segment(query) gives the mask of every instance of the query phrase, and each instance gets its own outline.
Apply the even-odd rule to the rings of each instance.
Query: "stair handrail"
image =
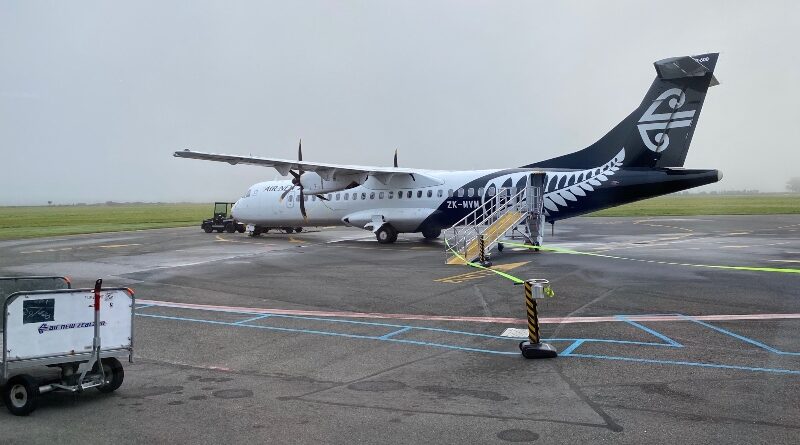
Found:
[[[524,214],[530,210],[526,207],[522,207],[526,202],[527,187],[521,187],[519,191],[513,195],[509,197],[509,188],[500,188],[497,193],[479,207],[461,219],[445,232],[445,238],[448,244],[454,248],[460,248],[462,244],[465,256],[467,247],[471,241],[480,236],[479,226],[488,226],[497,221],[500,217],[511,209],[517,210]],[[478,217],[479,213],[483,215],[481,218]],[[452,230],[452,235],[447,234]],[[452,249],[445,249],[448,252]],[[491,221],[490,223],[486,224],[487,221]]]

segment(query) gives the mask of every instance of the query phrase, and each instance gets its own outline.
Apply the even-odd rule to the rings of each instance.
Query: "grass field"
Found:
[[[24,207],[0,207],[0,240],[117,231],[190,226],[198,226],[203,219],[209,218],[212,212],[212,204],[132,204],[126,205]],[[761,195],[675,195],[655,198],[597,212],[590,216],[676,216],[705,215],[800,214],[800,194],[765,194]]]
[[[703,215],[752,215],[775,214],[800,214],[800,194],[761,194],[759,195],[672,195],[654,198],[596,212],[589,216],[680,216]]]
[[[133,204],[129,205],[65,206],[31,207],[0,207],[0,240],[64,235],[188,226],[199,225],[203,219],[210,218],[213,208],[211,204]]]

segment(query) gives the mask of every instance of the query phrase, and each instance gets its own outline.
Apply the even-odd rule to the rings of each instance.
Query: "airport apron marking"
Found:
[[[521,262],[505,264],[500,264],[492,266],[489,270],[481,270],[462,274],[433,280],[436,282],[459,284],[464,282],[491,276],[494,271],[499,271],[506,272],[516,268],[520,267],[529,263],[528,260],[524,262]]]
[[[242,307],[171,302],[155,300],[137,299],[137,309],[155,306],[182,309],[193,309],[217,312],[222,312],[253,315],[254,316],[266,314],[275,315],[289,315],[323,317],[390,320],[450,321],[499,324],[526,324],[527,320],[523,318],[456,316],[386,313],[373,313],[338,311],[324,311]],[[682,321],[686,320],[685,316],[674,314],[648,314],[644,315],[626,315],[624,321],[617,316],[550,317],[539,318],[540,324],[565,324],[619,322],[627,321],[644,322],[663,322]],[[694,316],[693,320],[712,321],[773,320],[800,319],[800,313],[779,313],[775,314],[725,314]]]
[[[483,346],[477,347],[417,340],[408,337],[414,335],[415,331],[436,332],[445,335],[455,335],[463,338],[475,338],[519,341],[514,338],[462,331],[421,326],[414,326],[384,323],[273,314],[269,317],[253,317],[253,312],[236,312],[240,315],[248,317],[234,322],[150,314],[137,313],[137,316],[176,321],[200,323],[240,328],[246,328],[356,339],[383,341],[448,349],[469,352],[477,352],[497,355],[514,356],[518,355],[518,351],[489,349]],[[614,361],[648,363],[660,365],[682,366],[779,374],[800,375],[800,370],[681,360],[666,360],[638,357],[575,353],[578,348],[591,343],[625,345],[629,346],[683,348],[682,344],[659,332],[633,321],[643,316],[632,316],[618,315],[613,317],[616,321],[626,323],[655,337],[662,342],[647,342],[607,339],[583,338],[556,338],[542,339],[551,342],[567,342],[571,343],[560,353],[561,357],[583,358]],[[358,334],[314,329],[291,328],[250,323],[273,317],[288,319],[313,321],[316,326],[326,323],[349,325],[371,326],[381,330],[373,335]],[[665,314],[685,322],[692,322],[774,354],[785,355],[800,355],[800,352],[790,352],[782,351],[757,341],[698,320],[699,317],[692,317],[679,314]],[[150,307],[159,306],[158,302],[143,302]],[[665,315],[655,314],[644,317],[665,317]]]
[[[543,251],[548,251],[560,253],[591,256],[612,259],[641,262],[648,263],[679,266],[696,267],[729,270],[763,272],[800,274],[800,269],[788,268],[757,267],[743,266],[711,265],[649,260],[639,259],[609,255],[598,253],[577,251],[570,249],[556,247],[542,246],[531,246],[523,244],[505,242],[505,245],[530,249],[537,248]]]

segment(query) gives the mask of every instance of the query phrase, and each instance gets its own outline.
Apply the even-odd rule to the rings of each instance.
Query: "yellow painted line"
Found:
[[[503,264],[499,264],[485,270],[481,270],[457,275],[434,280],[436,282],[455,284],[459,284],[468,281],[484,278],[492,275],[497,272],[492,272],[494,271],[507,272],[527,264],[530,262],[522,262]]]
[[[304,243],[308,241],[300,240],[290,236],[288,240],[288,242],[293,243]]]
[[[767,272],[785,273],[800,274],[800,269],[788,268],[773,268],[745,266],[713,265],[686,263],[639,259],[602,254],[590,252],[574,251],[576,250],[547,246],[539,246],[539,250],[566,254],[583,255],[603,258],[667,265],[729,270],[744,271]],[[524,247],[529,249],[534,247],[516,243],[508,243],[507,241],[506,245]]]

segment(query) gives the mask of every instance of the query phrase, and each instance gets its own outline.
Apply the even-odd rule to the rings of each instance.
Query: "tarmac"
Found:
[[[526,327],[523,288],[489,271],[446,264],[442,240],[428,242],[414,234],[403,234],[395,245],[378,245],[370,233],[355,229],[323,228],[292,235],[271,233],[255,238],[239,234],[204,234],[199,227],[46,238],[0,242],[0,275],[70,275],[74,287],[89,287],[100,277],[107,286],[130,286],[137,292],[135,362],[125,363],[126,381],[114,394],[45,394],[29,418],[0,412],[0,442],[7,443],[523,443],[665,443],[796,443],[800,428],[800,259],[800,215],[632,218],[578,218],[557,223],[552,237],[548,226],[544,242],[565,252],[535,252],[513,246],[491,254],[494,267],[520,278],[549,278],[556,296],[539,302],[542,337],[561,352],[554,360],[525,360],[518,351],[519,335]]]

